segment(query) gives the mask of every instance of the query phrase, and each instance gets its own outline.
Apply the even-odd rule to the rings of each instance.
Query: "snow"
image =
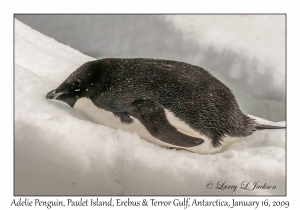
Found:
[[[256,97],[279,100],[284,100],[285,94],[285,15],[204,15],[200,16],[186,15],[172,15],[167,17],[167,20],[172,23],[177,28],[183,31],[185,38],[190,40],[194,43],[205,48],[211,47],[220,52],[228,50],[228,54],[233,53],[245,57],[242,59],[237,59],[227,70],[227,78],[236,81],[243,81],[249,89],[253,89],[254,84],[258,84],[260,89],[251,93]],[[265,79],[264,75],[268,75],[268,81],[264,81],[270,84],[266,92],[262,86],[262,79]],[[256,78],[249,81],[250,76],[254,74]],[[249,62],[245,67],[244,62]]]
[[[285,130],[269,130],[257,131],[253,135],[231,144],[218,153],[211,155],[202,155],[184,151],[173,150],[157,146],[138,137],[137,134],[96,124],[92,122],[80,112],[59,101],[47,100],[44,96],[50,91],[57,87],[66,77],[83,63],[94,59],[56,41],[34,30],[15,19],[15,195],[22,195],[285,195]],[[275,185],[277,189],[256,189],[252,191],[238,188],[245,181],[253,183],[257,181],[261,184]],[[236,190],[207,189],[207,182],[219,183],[223,182],[227,185],[238,185]],[[274,123],[257,117],[260,122],[284,126],[285,122]]]

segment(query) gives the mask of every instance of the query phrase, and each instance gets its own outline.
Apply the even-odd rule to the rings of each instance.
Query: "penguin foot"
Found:
[[[127,112],[118,112],[113,114],[115,115],[115,116],[119,118],[120,118],[121,122],[125,124],[129,124],[134,122],[134,121]]]

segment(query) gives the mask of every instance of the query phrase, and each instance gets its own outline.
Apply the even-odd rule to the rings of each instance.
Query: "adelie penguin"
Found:
[[[276,129],[284,127],[279,127],[260,124],[253,119],[241,112],[233,94],[230,89],[204,69],[200,67],[182,62],[167,60],[138,58],[128,59],[106,58],[85,63],[75,71],[58,87],[47,94],[46,98],[60,100],[72,107],[81,111],[93,121],[114,128],[118,128],[137,133],[141,138],[165,147],[188,150],[193,152],[207,154],[220,150],[229,139],[247,136],[260,129]]]

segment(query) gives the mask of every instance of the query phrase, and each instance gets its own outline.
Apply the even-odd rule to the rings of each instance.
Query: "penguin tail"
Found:
[[[257,130],[270,129],[284,129],[287,128],[282,126],[278,126],[266,125],[257,123],[255,126],[256,131]]]

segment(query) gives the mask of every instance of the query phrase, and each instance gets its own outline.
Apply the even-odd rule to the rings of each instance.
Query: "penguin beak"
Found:
[[[46,98],[49,99],[56,99],[59,95],[64,94],[62,93],[64,92],[56,93],[56,89],[53,90],[48,93],[47,92]]]
[[[49,99],[59,100],[64,102],[68,104],[69,106],[73,107],[77,100],[77,98],[73,97],[73,96],[66,92],[57,92],[57,89],[53,90],[48,93],[47,92],[46,98]]]

